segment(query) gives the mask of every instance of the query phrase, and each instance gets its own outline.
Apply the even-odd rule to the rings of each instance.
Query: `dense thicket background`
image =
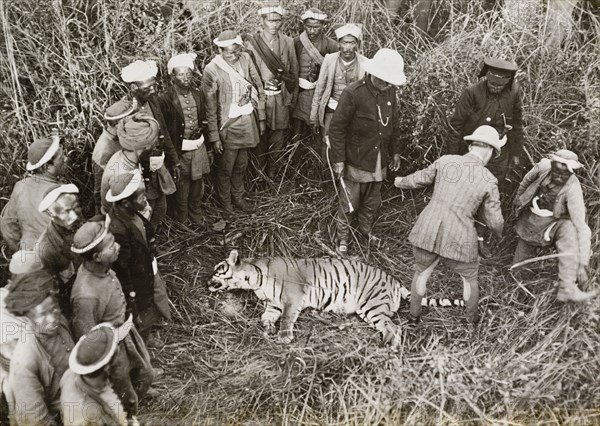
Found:
[[[467,330],[458,309],[429,310],[420,329],[405,333],[399,354],[381,347],[376,334],[358,319],[304,312],[297,325],[297,341],[286,347],[262,336],[259,321],[261,309],[252,295],[211,295],[204,286],[214,264],[225,258],[233,244],[246,256],[276,255],[299,256],[327,256],[319,240],[329,245],[334,225],[335,196],[305,139],[289,144],[285,177],[271,190],[260,190],[250,181],[251,199],[259,208],[258,213],[230,224],[223,230],[193,230],[168,223],[161,242],[160,265],[169,282],[175,319],[160,332],[168,346],[152,355],[167,372],[156,384],[162,396],[145,402],[143,418],[157,422],[253,424],[326,424],[537,423],[595,424],[600,422],[600,341],[598,323],[599,302],[583,307],[557,304],[552,291],[557,267],[553,261],[534,264],[528,274],[508,272],[514,244],[509,214],[506,237],[496,245],[495,258],[482,263],[481,276],[483,323],[475,330]],[[532,164],[550,151],[566,147],[578,153],[585,167],[579,174],[584,189],[593,236],[590,286],[596,286],[599,240],[598,142],[600,135],[599,27],[597,5],[592,1],[473,1],[459,0],[399,1],[393,15],[380,2],[324,0],[317,2],[291,0],[284,3],[291,12],[282,29],[296,36],[302,27],[298,17],[306,7],[316,6],[330,14],[332,23],[355,22],[364,23],[363,54],[371,57],[380,46],[397,49],[405,58],[409,83],[399,93],[404,156],[403,175],[427,165],[441,155],[448,130],[448,120],[461,89],[474,82],[484,55],[498,55],[514,60],[522,67],[517,76],[524,93],[526,164]],[[25,175],[27,145],[54,127],[60,127],[69,153],[69,179],[81,187],[85,212],[91,213],[91,149],[101,131],[103,110],[127,92],[119,76],[121,68],[136,58],[156,59],[160,65],[159,83],[166,84],[166,61],[174,52],[194,50],[200,72],[216,51],[211,41],[221,30],[234,28],[246,34],[259,28],[256,1],[85,0],[0,0],[2,35],[0,66],[0,178],[2,207],[14,183]],[[357,256],[392,273],[409,285],[413,258],[405,237],[428,197],[426,190],[402,194],[388,184],[385,188],[382,213],[375,229],[385,244],[366,251],[353,246]],[[432,295],[462,295],[458,278],[441,268],[428,286]],[[206,205],[208,222],[217,220],[209,187]],[[402,325],[407,314],[405,306],[396,321]],[[8,261],[1,260],[4,275]]]

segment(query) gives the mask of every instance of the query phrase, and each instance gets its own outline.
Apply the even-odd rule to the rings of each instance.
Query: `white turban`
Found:
[[[226,30],[219,34],[219,36],[213,40],[214,44],[221,48],[228,47],[234,44],[239,44],[237,45],[243,46],[243,41],[241,37],[235,31],[231,30]]]
[[[350,24],[346,24],[335,30],[336,37],[339,41],[343,36],[350,35],[354,36],[357,40],[360,40],[362,33],[362,31],[360,27],[355,24],[349,23]]]
[[[122,69],[121,73],[121,77],[123,81],[127,83],[140,82],[145,81],[156,76],[158,71],[157,65],[155,61],[151,60],[141,61],[143,60],[137,60]]]
[[[174,68],[179,67],[186,67],[192,70],[194,69],[194,62],[197,56],[195,53],[184,53],[172,57],[167,64],[168,74],[171,74]]]
[[[45,194],[44,198],[43,198],[38,207],[38,212],[43,212],[49,209],[57,200],[61,195],[66,194],[78,194],[79,192],[78,188],[73,184],[57,184]]]
[[[584,166],[578,161],[578,156],[573,152],[569,150],[565,149],[561,149],[549,155],[549,158],[554,161],[567,165],[566,166],[571,173],[575,173],[573,171],[580,168]]]
[[[321,21],[327,20],[328,16],[328,15],[322,12],[317,9],[309,9],[303,13],[300,18],[303,21],[307,19],[312,19],[316,20]]]
[[[259,16],[265,15],[270,13],[274,13],[278,14],[282,16],[286,15],[286,11],[280,6],[267,6],[259,9],[258,14]]]

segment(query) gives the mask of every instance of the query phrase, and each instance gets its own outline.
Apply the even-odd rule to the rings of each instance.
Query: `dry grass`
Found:
[[[259,304],[250,294],[210,294],[205,286],[214,265],[228,255],[231,239],[244,256],[327,256],[319,240],[329,245],[334,228],[334,192],[326,170],[321,170],[305,139],[290,145],[285,161],[286,178],[266,191],[249,182],[252,200],[259,208],[255,215],[242,217],[223,231],[194,231],[169,223],[161,243],[159,264],[168,281],[175,318],[160,331],[168,346],[152,355],[167,373],[156,382],[162,396],[143,403],[144,419],[159,424],[459,424],[600,424],[600,364],[599,301],[587,306],[560,305],[554,299],[555,261],[533,264],[531,269],[508,273],[514,242],[510,232],[498,246],[495,259],[482,262],[481,279],[483,319],[477,330],[467,327],[458,308],[428,309],[419,329],[403,327],[403,342],[397,354],[380,345],[379,336],[360,319],[305,311],[296,324],[296,342],[285,347],[262,335]],[[153,0],[106,1],[76,0],[58,2],[17,0],[0,4],[3,39],[0,72],[1,127],[0,132],[0,164],[3,198],[24,172],[26,145],[59,121],[70,153],[70,179],[83,189],[84,208],[91,210],[90,150],[100,131],[102,110],[125,93],[118,69],[136,57],[156,58],[163,64],[173,51],[195,49],[204,65],[214,52],[210,42],[220,30],[235,26],[248,33],[258,26],[255,3],[222,0],[219,7],[187,20],[176,10],[164,19]],[[598,110],[599,69],[597,39],[584,31],[568,34],[562,47],[550,53],[543,48],[543,17],[524,28],[502,19],[498,13],[481,14],[469,1],[460,9],[443,9],[449,18],[436,42],[403,21],[393,23],[376,2],[320,1],[318,6],[332,14],[334,22],[353,21],[366,23],[363,53],[371,56],[378,47],[396,47],[406,58],[409,83],[401,95],[405,174],[418,169],[440,156],[447,133],[447,121],[461,89],[474,81],[480,61],[486,54],[505,54],[523,65],[519,78],[525,92],[526,147],[529,160],[536,161],[551,148],[570,147],[580,154],[587,168],[580,175],[587,199],[595,253],[599,249],[598,158],[597,140],[590,137]],[[367,250],[353,244],[354,254],[410,283],[413,254],[405,237],[428,198],[427,191],[401,193],[385,185],[383,209],[375,230],[385,245]],[[460,297],[459,279],[440,267],[429,284],[430,295]],[[209,195],[206,209],[209,223],[218,219]],[[296,0],[287,3],[293,12],[301,11],[307,2]],[[296,34],[300,22],[289,19],[284,30]],[[408,307],[403,305],[395,322],[404,324]],[[597,253],[591,262],[592,278],[597,281]],[[86,13],[70,8],[75,3],[89,6]]]

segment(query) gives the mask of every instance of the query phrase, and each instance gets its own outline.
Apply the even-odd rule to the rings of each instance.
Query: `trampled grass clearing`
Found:
[[[512,274],[508,271],[514,246],[509,217],[505,239],[497,245],[494,259],[482,261],[480,283],[484,313],[479,328],[472,330],[464,323],[461,308],[426,309],[421,328],[405,327],[408,306],[404,304],[395,320],[402,328],[403,342],[397,354],[381,346],[378,334],[358,318],[303,311],[295,327],[296,340],[288,347],[263,336],[260,322],[261,306],[250,293],[209,294],[206,284],[214,265],[225,258],[233,245],[245,256],[277,255],[313,257],[327,255],[319,241],[330,245],[334,227],[334,191],[304,139],[290,145],[286,163],[286,178],[275,188],[260,190],[250,181],[251,199],[259,207],[254,217],[244,216],[223,231],[186,229],[168,222],[161,242],[159,264],[169,283],[175,319],[160,331],[168,346],[152,355],[166,373],[155,383],[161,395],[142,404],[143,419],[158,424],[460,424],[600,424],[600,354],[599,301],[585,307],[558,304],[554,299],[555,261],[536,263]],[[161,82],[166,83],[164,64],[172,53],[193,48],[199,55],[199,66],[207,63],[215,52],[210,41],[223,29],[235,27],[247,33],[257,29],[256,3],[222,0],[219,7],[186,19],[176,8],[169,12],[159,8],[164,2],[147,0],[35,2],[20,0],[0,4],[0,19],[2,23],[0,165],[3,197],[8,197],[14,182],[23,176],[27,144],[59,123],[70,157],[70,179],[80,187],[85,210],[91,212],[91,148],[101,129],[103,109],[126,93],[119,77],[120,67],[137,58],[156,58],[162,66]],[[586,168],[580,175],[588,204],[589,223],[593,231],[591,281],[597,280],[600,221],[598,179],[599,47],[595,16],[578,11],[579,20],[560,46],[550,51],[544,44],[544,14],[532,16],[527,26],[506,20],[499,11],[484,13],[471,1],[440,3],[450,18],[435,41],[404,20],[393,22],[377,2],[322,1],[317,5],[332,15],[332,22],[352,21],[365,23],[363,53],[370,57],[380,47],[396,47],[406,59],[409,83],[399,95],[403,112],[400,123],[405,145],[403,175],[425,166],[441,154],[447,134],[447,120],[462,88],[475,81],[481,59],[487,54],[508,55],[523,67],[518,77],[524,92],[527,160],[537,161],[550,150],[567,147],[578,152]],[[375,230],[384,245],[360,251],[355,242],[351,249],[364,260],[396,275],[408,286],[412,275],[412,252],[405,238],[427,199],[427,191],[401,192],[386,184],[383,208]],[[432,276],[427,293],[431,296],[461,297],[460,280],[442,267]],[[218,220],[209,190],[207,206],[208,223]],[[294,14],[303,10],[307,2],[295,0],[286,4]],[[283,29],[296,35],[301,23],[290,18]]]

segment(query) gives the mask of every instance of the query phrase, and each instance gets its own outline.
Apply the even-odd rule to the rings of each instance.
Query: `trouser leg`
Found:
[[[236,151],[236,155],[231,174],[231,196],[232,200],[242,200],[245,190],[244,181],[248,163],[248,149],[240,149]]]
[[[346,192],[340,183],[338,184],[339,196],[339,201],[337,219],[337,237],[338,241],[344,241],[349,242],[350,236],[350,225],[353,219],[357,215],[356,211],[360,200],[360,196],[361,184],[351,181],[345,180],[346,188]],[[354,211],[350,212],[350,207],[352,207]]]
[[[279,129],[275,130],[269,130],[268,147],[268,155],[267,174],[271,177],[275,176],[277,169],[280,165],[280,161],[283,155],[284,151],[284,145],[285,129]]]
[[[173,194],[175,203],[174,208],[174,219],[181,223],[185,222],[188,216],[188,200],[190,192],[191,178],[189,174],[182,174],[176,182],[176,192]]]
[[[256,165],[256,169],[262,172],[266,172],[267,164],[269,140],[269,135],[270,131],[268,128],[259,138],[259,142],[256,147],[252,149],[253,156],[255,157]]]
[[[466,316],[470,322],[475,323],[479,321],[478,303],[479,299],[478,274],[479,261],[465,262],[447,259],[446,262],[451,269],[461,276],[463,283],[463,298],[465,302],[466,310]]]
[[[478,278],[470,279],[466,279],[465,277],[461,277],[463,281],[463,298],[465,302],[466,310],[466,315],[469,320],[473,323],[477,323],[479,319],[478,305],[479,297]]]
[[[555,226],[554,243],[559,254],[564,254],[558,258],[558,272],[559,282],[561,287],[566,287],[571,285],[575,285],[577,278],[577,272],[579,264],[578,255],[578,251],[577,232],[571,220],[559,220]],[[563,256],[569,253],[573,253],[574,255]]]
[[[109,366],[108,373],[109,378],[115,392],[121,401],[125,410],[129,416],[136,415],[137,413],[138,401],[138,395],[134,387],[130,376],[131,364],[123,343],[120,343],[117,352],[112,359]]]
[[[513,264],[518,263],[530,258],[534,257],[537,250],[537,247],[529,244],[519,237],[513,258]]]
[[[410,308],[410,315],[415,318],[419,318],[422,311],[422,300],[424,296],[427,282],[431,274],[439,262],[440,257],[436,254],[417,247],[413,247],[413,252],[415,259],[415,271],[411,285]]]
[[[509,170],[509,165],[510,155],[508,150],[502,150],[500,156],[491,159],[486,166],[486,169],[497,178],[498,182],[498,187],[500,194],[505,194],[508,187],[506,179],[507,174]]]
[[[231,184],[233,171],[236,159],[238,154],[238,150],[224,149],[219,159],[216,183],[216,190],[219,201],[223,207],[231,206]]]
[[[203,221],[202,204],[202,200],[204,193],[204,181],[203,177],[198,179],[192,180],[190,178],[189,185],[188,208],[188,213],[190,220],[194,223],[200,223]]]
[[[382,202],[381,195],[381,182],[372,182],[360,184],[361,192],[360,190],[361,195],[359,205],[357,206],[358,210],[358,230],[364,235],[369,235],[373,226],[375,220]]]
[[[559,290],[557,296],[557,301],[568,302],[585,302],[591,299],[597,295],[597,290],[583,291],[577,286],[577,274],[579,266],[579,248],[576,230],[571,220],[567,219],[558,221],[553,230],[553,240],[558,253],[563,255],[558,258],[559,264]],[[585,283],[579,283],[580,285]],[[573,255],[568,254],[573,253]]]
[[[150,218],[150,222],[155,230],[164,218],[166,214],[166,197],[163,193],[157,198],[152,200],[148,200],[149,203],[152,209],[152,214]]]
[[[329,150],[329,154],[331,154],[330,149],[327,145],[326,138],[328,138],[329,128],[333,115],[333,113],[325,113],[324,118],[324,127],[321,127],[320,130],[322,137],[322,141],[321,150],[324,161],[328,162],[328,157],[327,153]]]

